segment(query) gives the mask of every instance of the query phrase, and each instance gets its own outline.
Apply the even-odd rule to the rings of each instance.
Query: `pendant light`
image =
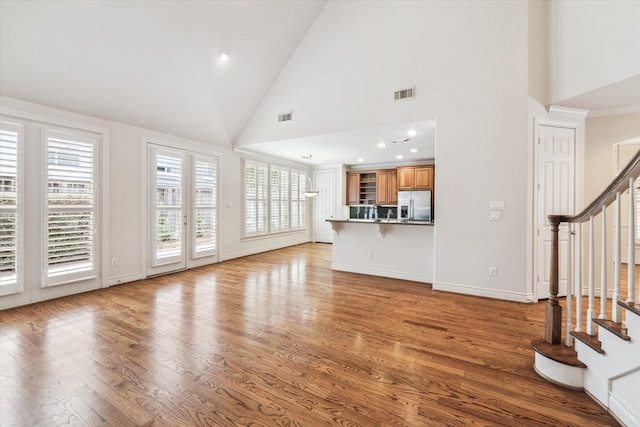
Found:
[[[310,176],[307,181],[308,181],[308,184],[304,193],[305,198],[306,197],[312,198],[314,197],[319,193],[317,190],[313,190],[311,177],[310,179]],[[311,164],[312,156],[311,154],[307,156],[303,156],[304,159],[308,159],[310,168],[311,170]]]

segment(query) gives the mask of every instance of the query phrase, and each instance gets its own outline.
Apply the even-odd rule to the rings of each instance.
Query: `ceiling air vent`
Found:
[[[290,113],[286,113],[278,115],[278,122],[284,122],[291,121],[292,119],[292,112],[288,112]]]
[[[394,100],[398,100],[410,98],[414,98],[415,96],[415,87],[411,88],[409,88],[397,91],[394,94]]]

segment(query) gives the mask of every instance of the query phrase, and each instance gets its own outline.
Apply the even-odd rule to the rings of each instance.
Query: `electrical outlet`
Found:
[[[490,267],[489,270],[489,276],[493,276],[491,277],[497,276],[497,268],[495,267]]]
[[[372,252],[368,252],[367,255],[368,259],[372,259],[373,255],[373,254]]]
[[[116,266],[118,265],[118,261],[117,258],[112,258],[111,263],[112,266]]]

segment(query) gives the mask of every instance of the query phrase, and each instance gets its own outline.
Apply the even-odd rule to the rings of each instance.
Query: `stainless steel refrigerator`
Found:
[[[420,191],[398,191],[398,221],[424,221],[428,222],[432,220],[431,201],[431,190],[424,190]]]

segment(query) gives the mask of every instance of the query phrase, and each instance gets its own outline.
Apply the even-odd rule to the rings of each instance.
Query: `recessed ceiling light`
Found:
[[[386,146],[387,145],[383,142],[379,142],[377,146],[380,148],[385,148]]]
[[[398,155],[397,154],[396,159],[400,160],[404,157],[402,155]]]
[[[417,148],[413,148],[409,151],[412,153],[416,153],[418,150]]]
[[[220,50],[218,53],[217,58],[218,56],[218,61],[223,64],[228,62],[230,58],[230,57],[229,53],[225,50]]]
[[[365,159],[359,158],[356,160],[360,163],[362,163],[364,160]]]
[[[416,131],[412,129],[413,130],[409,130],[407,134],[407,135],[411,137],[416,135],[417,133]]]

